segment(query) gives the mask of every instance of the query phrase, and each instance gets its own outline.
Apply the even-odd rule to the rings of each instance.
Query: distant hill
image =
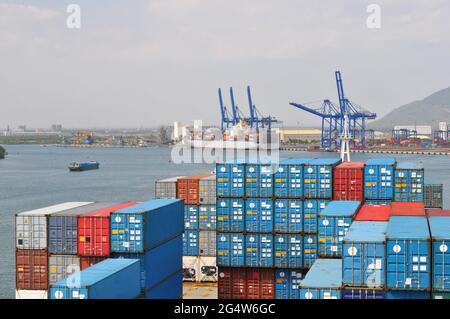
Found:
[[[438,126],[438,122],[446,122],[450,124],[450,87],[449,87],[431,95],[422,100],[413,102],[399,107],[395,109],[380,119],[370,123],[367,127],[378,130],[392,130],[395,125],[430,125],[437,130]]]

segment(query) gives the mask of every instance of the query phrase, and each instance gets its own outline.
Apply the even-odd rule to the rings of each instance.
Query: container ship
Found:
[[[89,170],[98,169],[100,164],[96,161],[91,161],[87,162],[74,162],[70,163],[68,167],[70,171],[82,171]]]

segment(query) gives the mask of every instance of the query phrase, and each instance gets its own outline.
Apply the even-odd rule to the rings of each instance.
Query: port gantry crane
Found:
[[[291,102],[290,105],[299,108],[312,114],[321,117],[322,121],[321,146],[324,149],[330,149],[340,147],[341,143],[340,136],[343,135],[345,122],[348,126],[348,131],[351,136],[351,146],[364,148],[366,140],[366,121],[376,119],[377,114],[365,110],[361,107],[346,98],[344,92],[342,78],[340,71],[336,71],[335,76],[339,101],[339,107],[329,100],[324,100],[320,106],[316,108],[297,103]],[[348,118],[346,122],[345,118],[346,114]],[[355,142],[359,139],[359,145]]]
[[[218,90],[219,99],[221,115],[221,128],[223,132],[225,129],[238,124],[244,122],[249,126],[256,129],[256,132],[259,132],[259,128],[266,128],[270,130],[273,123],[278,123],[279,121],[274,117],[270,116],[263,116],[253,103],[250,86],[247,86],[247,95],[250,113],[250,117],[246,117],[240,109],[235,102],[233,89],[234,88],[230,87],[231,115],[223,101],[222,93],[220,87]]]

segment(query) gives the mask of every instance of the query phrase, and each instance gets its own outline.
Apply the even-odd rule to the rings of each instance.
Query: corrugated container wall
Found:
[[[308,162],[304,167],[303,173],[304,189],[304,197],[312,199],[331,199],[333,196],[332,185],[333,187],[333,169],[342,162],[340,159],[335,159],[324,158],[320,159],[313,159]]]
[[[198,256],[199,254],[199,231],[197,230],[187,230],[182,234],[183,248],[183,256]]]
[[[289,269],[275,269],[275,299],[300,299],[300,288],[301,280],[303,279],[303,275],[301,271]]]
[[[110,255],[110,214],[114,211],[137,204],[136,202],[125,202],[120,204],[102,209],[86,214],[79,216],[77,221],[78,227],[78,255],[83,256],[95,256],[106,257]]]
[[[216,256],[216,232],[214,231],[199,231],[199,255],[202,256]]]
[[[176,199],[177,197],[177,181],[178,179],[186,177],[187,176],[179,176],[177,177],[173,177],[156,181],[155,184],[155,198],[160,199],[164,198],[171,199]]]
[[[80,259],[80,269],[83,270],[96,264],[106,259],[108,257],[96,256],[81,256]]]
[[[273,235],[269,234],[246,234],[245,237],[245,266],[250,267],[273,267],[274,259],[273,248],[274,250],[274,245],[273,241],[274,239]]]
[[[357,212],[361,203],[357,201],[331,201],[326,208],[319,213],[318,222],[318,257],[338,257],[342,256],[342,243],[343,239],[351,225],[354,216]]]
[[[276,199],[274,203],[274,231],[278,233],[301,233],[303,230],[303,203],[301,200],[289,199]]]
[[[199,229],[204,230],[216,230],[216,206],[215,204],[213,205],[202,205],[198,206],[199,214]]]
[[[86,205],[70,209],[49,215],[48,218],[48,251],[52,254],[77,254],[78,238],[78,229],[77,220],[78,216],[116,205],[112,203],[93,203]]]
[[[334,169],[333,176],[333,200],[347,200],[364,201],[364,170],[365,162],[346,162],[339,165]]]
[[[388,224],[386,247],[387,256],[386,277],[388,290],[429,290],[431,287],[431,264],[430,260],[431,256],[430,236],[427,219],[425,217],[413,216],[392,216]]]
[[[140,293],[140,263],[138,259],[107,259],[78,273],[72,275],[55,283],[50,289],[49,294],[49,299],[134,299],[138,297]],[[74,288],[73,282],[80,283]]]
[[[200,188],[200,180],[206,178],[213,176],[213,174],[198,174],[178,179],[177,186],[177,198],[184,200],[184,205],[197,205],[202,204],[200,201],[200,196],[199,192]]]
[[[216,175],[212,175],[207,177],[199,179],[199,204],[201,205],[214,204],[215,206],[216,200]]]
[[[342,259],[317,259],[302,281],[301,286],[300,299],[341,299],[342,268]]]
[[[385,299],[386,292],[382,289],[371,289],[349,288],[343,288],[342,291],[342,299],[355,299],[359,300],[374,299],[374,300]]]
[[[432,243],[431,242],[432,248],[432,285],[433,291],[450,292],[450,251],[448,248],[450,245],[450,216],[446,217],[442,216],[436,216],[434,217],[429,217],[429,221]]]
[[[219,267],[218,299],[275,299],[275,275],[273,269],[255,268],[237,268]]]
[[[343,279],[342,277],[343,286],[349,287],[380,288],[385,286],[385,261],[386,263],[385,241],[388,222],[354,221],[343,241]]]
[[[302,259],[303,251],[303,239],[301,235],[289,234],[277,234],[274,238],[274,266],[277,268],[297,268],[299,269],[303,267],[303,257]]]
[[[48,261],[49,267],[49,271],[48,276],[49,286],[64,278],[72,274],[77,271],[80,271],[80,259],[78,256],[68,255],[50,255]]]
[[[394,197],[395,201],[402,202],[424,202],[424,170],[423,165],[409,162],[403,162],[397,164],[395,171],[395,182]]]
[[[424,187],[425,188],[424,195],[424,199],[425,207],[428,208],[443,208],[443,184],[425,184]]]
[[[111,248],[112,252],[144,252],[182,234],[183,232],[183,220],[184,206],[181,200],[159,199],[147,201],[143,203],[118,210],[111,214]]]
[[[377,159],[369,159],[366,163],[364,171],[364,198],[372,200],[392,200],[394,196],[394,170],[396,161],[392,158],[379,158]]]
[[[187,230],[198,230],[199,226],[199,206],[195,205],[184,205],[184,229]]]
[[[318,214],[331,202],[328,200],[323,200],[305,199],[303,209],[303,232],[307,234],[317,234],[317,228]]]
[[[270,199],[247,199],[245,202],[245,230],[248,232],[269,232],[269,233],[273,231],[273,201]]]
[[[244,234],[240,233],[217,233],[217,266],[236,267],[240,267],[245,266],[245,253],[244,249],[245,243],[245,238]]]
[[[272,164],[252,163],[248,163],[245,167],[245,195],[250,198],[265,197],[273,197],[273,187],[274,167]]]
[[[30,250],[16,250],[16,289],[21,290],[47,290],[48,286],[48,255],[46,250],[39,250],[34,249]]]
[[[183,291],[182,282],[183,274],[181,270],[173,274],[157,285],[145,291],[145,299],[182,299]]]
[[[274,196],[278,198],[296,198],[298,199],[303,197],[303,166],[308,163],[309,159],[299,159],[285,159],[281,160],[279,165],[275,172],[274,177]]]
[[[243,199],[217,199],[216,214],[217,212],[217,223],[216,227],[218,232],[243,232],[245,228],[244,216],[245,208],[245,203]]]
[[[20,213],[16,215],[16,248],[21,249],[47,249],[47,219],[48,215],[58,212],[92,203],[93,202],[68,202],[56,205]]]
[[[216,164],[216,185],[217,197],[243,197],[245,194],[245,175],[245,168],[243,162],[237,162],[231,163],[220,163]]]

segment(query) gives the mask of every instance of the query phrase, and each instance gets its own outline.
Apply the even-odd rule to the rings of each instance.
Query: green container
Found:
[[[432,299],[450,299],[450,292],[433,292],[432,295]]]

